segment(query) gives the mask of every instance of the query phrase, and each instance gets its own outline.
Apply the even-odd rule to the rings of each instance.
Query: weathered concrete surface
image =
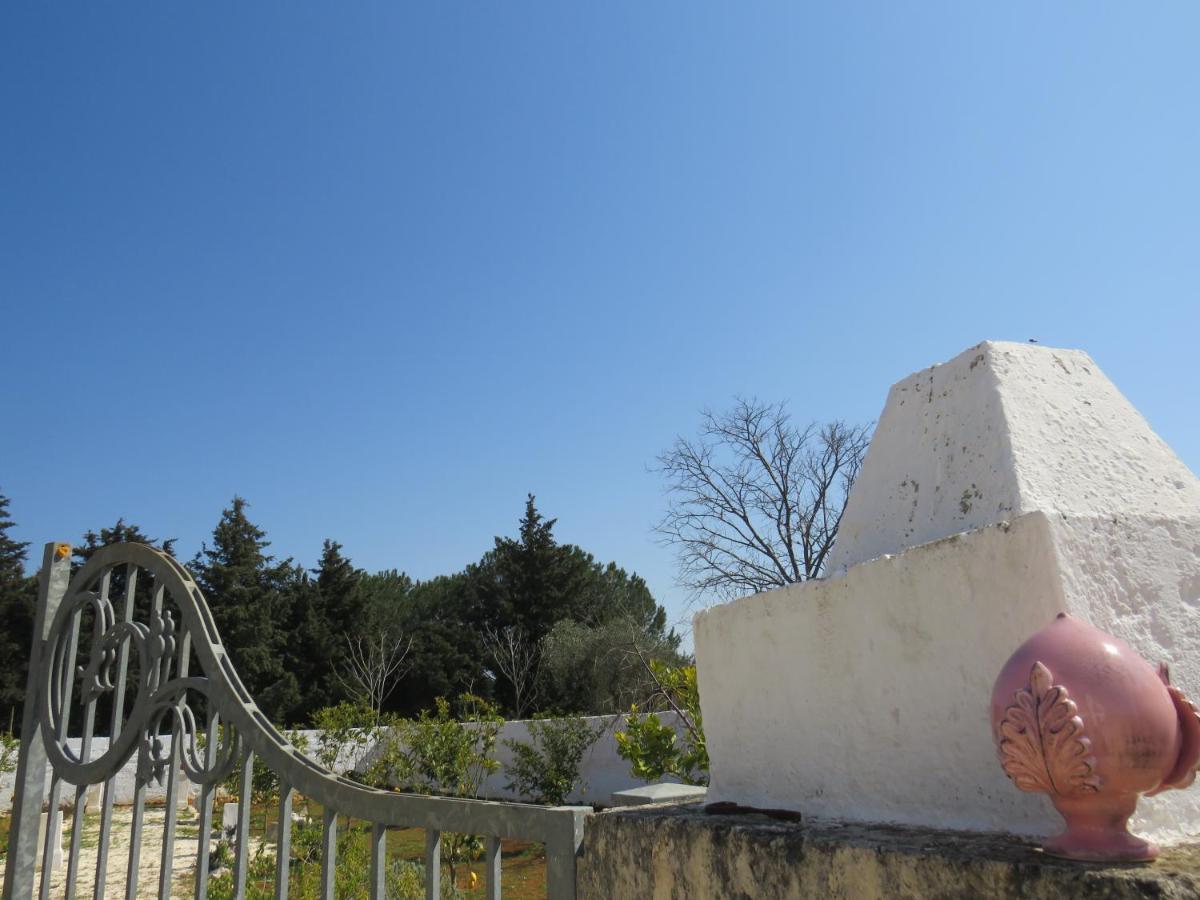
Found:
[[[669,803],[699,802],[705,799],[707,792],[706,787],[671,783],[659,783],[622,791],[614,792],[611,796],[612,806],[639,806]]]
[[[1084,351],[987,340],[947,362],[910,375],[891,388],[861,473],[854,485],[829,562],[830,573],[929,542],[1040,511],[1069,518],[1148,516],[1157,519],[1194,516],[1200,507],[1200,482]]]
[[[1006,835],[957,832],[895,826],[834,823],[787,823],[759,815],[709,816],[697,805],[611,810],[588,818],[578,876],[579,900],[739,898],[820,898],[856,900],[995,898],[1001,900],[1062,900],[1066,898],[1194,898],[1200,896],[1200,845],[1180,845],[1166,850],[1156,863],[1139,866],[1108,866],[1070,862],[1045,856],[1026,840]]]

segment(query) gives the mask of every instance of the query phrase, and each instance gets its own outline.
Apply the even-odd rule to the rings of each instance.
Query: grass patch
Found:
[[[296,795],[292,810],[306,818],[307,824],[294,826],[292,830],[292,857],[289,882],[289,895],[300,900],[319,896],[320,872],[319,842],[323,817],[323,807]],[[501,843],[501,859],[503,895],[514,900],[541,900],[546,897],[546,861],[544,844],[537,842],[504,839]],[[368,843],[371,827],[367,822],[339,817],[339,867],[337,896],[349,900],[367,897]],[[266,845],[258,860],[251,859],[249,898],[273,896],[274,878],[273,854],[277,835],[278,803],[254,804],[251,809],[251,835]],[[406,885],[400,896],[408,897],[407,886],[417,878],[424,861],[426,831],[421,828],[389,828],[387,835],[387,857],[396,878]],[[459,896],[473,898],[485,896],[484,865],[482,859],[461,863],[457,868],[456,888]],[[220,803],[214,807],[214,822],[220,824]],[[210,891],[210,896],[220,899],[220,887]],[[448,866],[443,860],[442,873],[448,873]]]

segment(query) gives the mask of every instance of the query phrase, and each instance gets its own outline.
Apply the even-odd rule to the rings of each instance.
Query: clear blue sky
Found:
[[[7,4],[0,8],[0,423],[0,482],[24,540],[71,539],[123,516],[192,555],[235,492],[247,497],[278,552],[312,565],[328,535],[365,568],[400,567],[421,578],[459,569],[513,529],[529,490],[565,539],[641,573],[677,615],[683,609],[671,555],[651,533],[665,502],[649,463],[709,405],[724,406],[738,393],[788,401],[799,418],[873,420],[892,381],[989,337],[1086,348],[1191,467],[1200,470],[1197,345],[1200,334],[1200,6],[1193,3],[913,3],[767,4],[635,3]]]

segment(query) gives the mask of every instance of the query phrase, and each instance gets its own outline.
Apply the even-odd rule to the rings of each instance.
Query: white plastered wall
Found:
[[[697,614],[694,635],[712,768],[711,798],[767,807],[789,807],[817,816],[1035,834],[1058,830],[1058,818],[1045,798],[1016,791],[997,764],[988,717],[992,682],[1013,649],[1063,610],[1124,638],[1150,660],[1170,662],[1174,680],[1195,698],[1200,693],[1200,484],[1084,353],[989,342],[894,386],[847,513],[833,577],[749,597]],[[1163,843],[1200,834],[1200,788],[1143,800],[1133,826]]]

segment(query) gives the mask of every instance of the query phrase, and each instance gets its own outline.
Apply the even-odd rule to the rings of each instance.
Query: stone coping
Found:
[[[1034,900],[1079,897],[1130,898],[1200,898],[1200,844],[1166,848],[1155,863],[1132,865],[1087,864],[1047,857],[1029,840],[1004,834],[959,832],[913,827],[819,821],[792,823],[760,815],[708,815],[699,804],[616,809],[588,817],[579,872],[580,900],[617,897],[630,898],[863,898],[1015,898]]]

